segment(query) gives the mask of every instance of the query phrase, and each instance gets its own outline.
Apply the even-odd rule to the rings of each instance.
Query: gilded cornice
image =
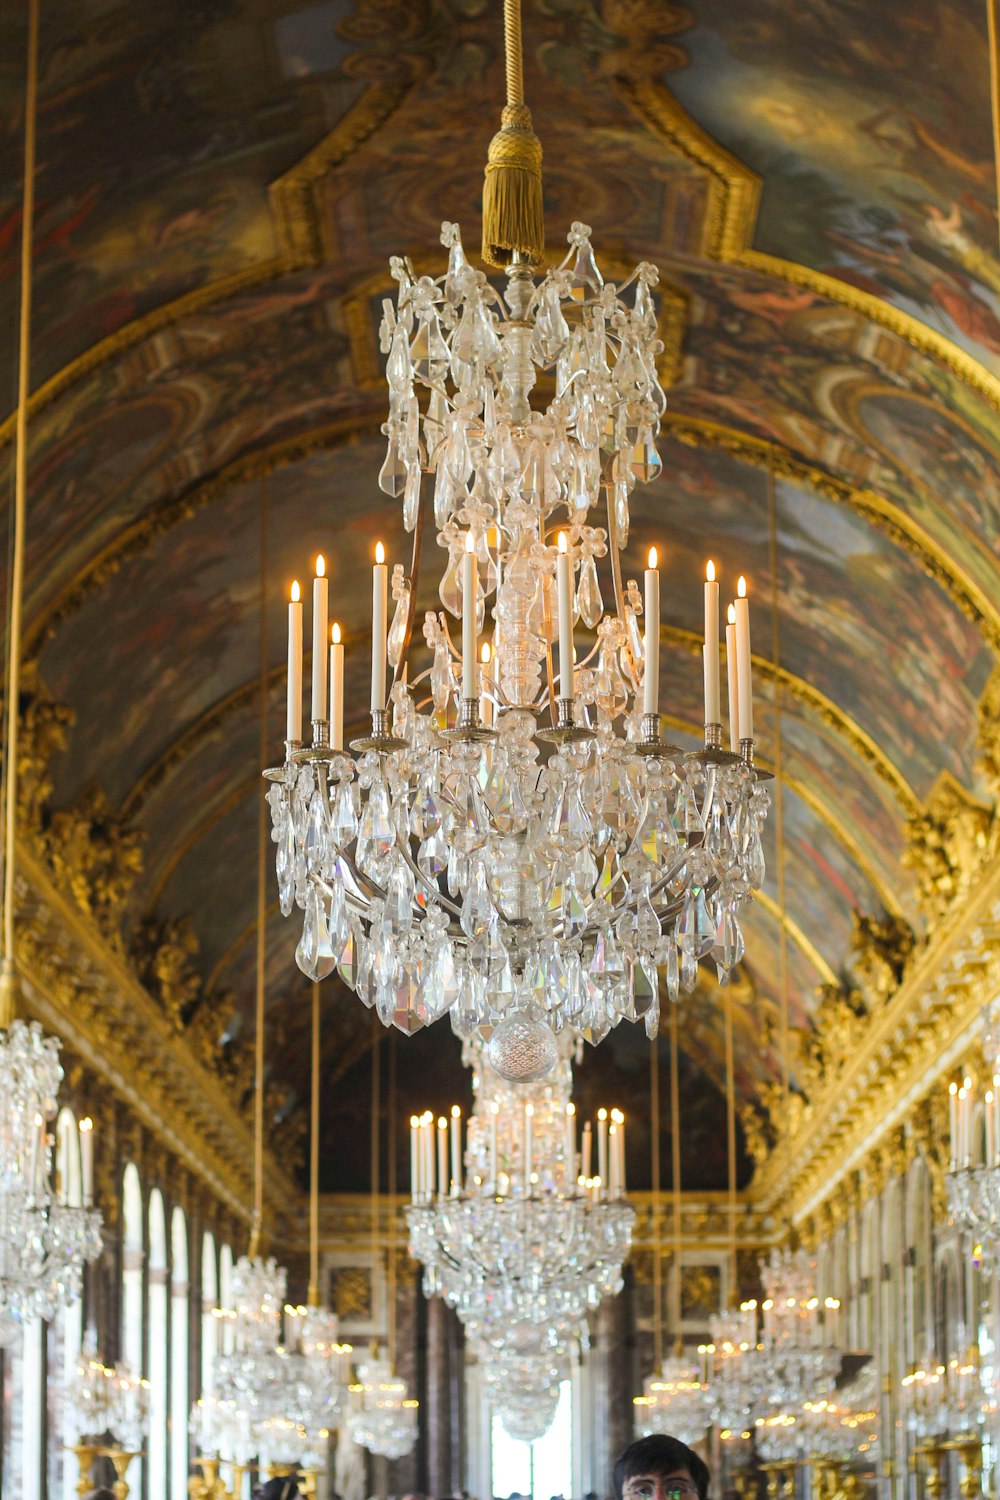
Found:
[[[751,1184],[752,1199],[763,1207],[771,1208],[788,1198],[794,1219],[805,1217],[838,1188],[845,1174],[859,1167],[877,1146],[882,1153],[883,1167],[868,1166],[870,1180],[885,1170],[885,1144],[921,1099],[944,1085],[942,1081],[977,1029],[983,1008],[1000,990],[1000,859],[981,872],[976,888],[940,920],[922,949],[914,954],[895,993],[870,1015],[858,1041],[814,1095],[790,1139],[780,1141]]]
[[[215,1076],[206,1071],[135,976],[127,961],[99,935],[90,919],[57,887],[33,850],[20,847],[16,956],[27,986],[29,1012],[59,1036],[100,1082],[102,1092],[110,1088],[130,1113],[129,1129],[143,1133],[199,1180],[244,1223],[252,1214],[252,1136],[249,1122],[230,1101]],[[275,1218],[298,1191],[268,1154],[265,1170],[266,1211]]]

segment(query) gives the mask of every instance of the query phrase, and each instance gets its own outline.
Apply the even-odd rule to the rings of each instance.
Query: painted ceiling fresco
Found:
[[[781,1075],[778,1016],[808,1029],[820,986],[852,981],[855,913],[926,927],[907,853],[909,827],[943,778],[977,798],[979,708],[1000,647],[1000,279],[984,8],[970,0],[922,0],[899,13],[855,0],[816,0],[791,12],[776,0],[700,0],[686,9],[656,0],[525,0],[527,90],[545,152],[547,226],[556,249],[573,218],[586,217],[609,275],[641,258],[661,267],[663,372],[671,387],[660,480],[637,498],[625,574],[636,577],[651,541],[664,555],[662,689],[672,734],[692,744],[700,726],[700,578],[711,555],[730,590],[739,571],[751,580],[760,762],[781,772],[783,892],[774,813],[768,823],[768,883],[747,919],[747,956],[733,991],[737,1087],[745,1105]],[[265,596],[271,754],[279,748],[287,581],[324,550],[348,647],[348,702],[366,702],[367,565],[377,536],[395,561],[409,557],[397,507],[377,489],[384,397],[376,326],[394,252],[436,267],[440,220],[459,219],[476,245],[482,162],[502,91],[498,0],[167,0],[148,8],[113,0],[53,0],[43,14],[26,598],[27,649],[50,695],[75,715],[66,752],[52,765],[53,805],[69,806],[97,790],[143,841],[143,866],[123,906],[122,943],[130,950],[152,923],[182,924],[221,1055],[252,1031],[260,713],[257,675],[261,593]],[[720,1186],[724,1025],[719,993],[707,979],[680,1017],[693,1186]],[[267,925],[269,1070],[277,1112],[300,1117],[307,1073],[308,988],[291,963],[295,935],[273,910]],[[0,335],[16,318],[24,8],[0,3]],[[324,1080],[338,1122],[366,1105],[371,1037],[368,1014],[334,983],[324,998]],[[448,1104],[457,1087],[457,1044],[441,1025],[394,1046],[420,1065],[400,1071],[399,1108]],[[623,1028],[581,1065],[580,1097],[636,1094],[649,1070],[645,1042]],[[363,1188],[365,1150],[324,1167],[327,1188]],[[0,426],[0,499],[10,494],[12,421]],[[435,606],[434,557],[421,578],[421,607]],[[8,361],[0,372],[0,418],[13,407]],[[649,1151],[637,1135],[632,1145],[640,1177]]]

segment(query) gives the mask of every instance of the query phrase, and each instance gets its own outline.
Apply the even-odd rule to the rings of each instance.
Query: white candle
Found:
[[[951,1152],[950,1170],[954,1172],[957,1168],[958,1160],[958,1085],[953,1081],[949,1086],[949,1100]]]
[[[585,1180],[590,1178],[591,1174],[592,1140],[591,1124],[588,1122],[583,1126],[581,1174]]]
[[[1000,1077],[994,1075],[993,1082],[993,1103],[992,1107],[994,1118],[994,1134],[995,1152],[1000,1154]],[[997,1158],[995,1155],[990,1164],[995,1166]]]
[[[567,1185],[572,1186],[576,1178],[575,1105],[571,1102],[566,1105],[564,1150]]]
[[[498,1159],[497,1120],[499,1109],[498,1103],[494,1102],[491,1106],[489,1151],[490,1157],[490,1183],[495,1194],[498,1183]]]
[[[572,601],[572,565],[568,547],[568,540],[564,532],[560,532],[558,538],[557,571],[557,596],[559,640],[560,697],[568,700],[574,697],[574,667]]]
[[[333,750],[343,750],[344,669],[344,647],[339,623],[335,622],[331,628],[331,639],[329,663],[330,679],[330,743]]]
[[[425,1199],[433,1197],[434,1187],[434,1174],[433,1145],[431,1133],[432,1117],[425,1113],[421,1118],[422,1189]]]
[[[302,605],[298,580],[291,584],[291,592],[288,610],[288,655],[287,680],[286,741],[302,741],[302,648],[303,636]]]
[[[89,1207],[93,1201],[93,1121],[87,1116],[80,1123],[81,1180],[83,1204]]]
[[[386,704],[386,676],[387,664],[386,647],[387,625],[387,571],[383,544],[379,541],[376,546],[375,559],[373,570],[372,645],[371,705],[372,712],[384,711]]]
[[[598,1173],[602,1186],[608,1184],[608,1115],[606,1109],[602,1108],[598,1110]]]
[[[483,642],[481,649],[481,657],[482,665],[480,675],[480,719],[482,724],[487,727],[491,727],[494,722],[494,701],[488,694],[490,683],[489,665],[491,658],[491,650],[489,642]]]
[[[466,535],[462,572],[462,698],[468,700],[476,698],[477,654],[477,627],[478,560],[475,551],[475,538],[471,529]]]
[[[995,1158],[996,1146],[995,1119],[994,1114],[994,1094],[990,1089],[985,1096],[986,1153],[985,1158],[985,1164],[991,1166]]]
[[[524,1140],[523,1144],[524,1162],[524,1191],[526,1195],[530,1194],[531,1188],[532,1159],[533,1151],[533,1121],[534,1109],[530,1101],[524,1108]]]
[[[416,1116],[410,1116],[410,1165],[411,1187],[411,1202],[417,1202],[419,1194],[419,1121]]]
[[[610,1164],[609,1169],[609,1196],[617,1198],[618,1186],[618,1154],[617,1127],[612,1121],[609,1130]]]
[[[648,566],[644,575],[645,590],[644,683],[644,714],[654,714],[658,712],[659,688],[659,636],[660,614],[659,576],[657,568],[657,551],[653,546],[649,552]]]
[[[312,721],[328,719],[327,691],[327,663],[325,659],[325,648],[328,637],[328,602],[329,582],[326,576],[324,556],[317,555],[313,592],[312,680]]]
[[[34,1186],[36,1199],[42,1199],[45,1193],[47,1176],[48,1130],[46,1122],[43,1117],[38,1117],[38,1151],[36,1161],[36,1172]]]
[[[964,1085],[958,1090],[959,1112],[959,1164],[964,1167],[968,1165],[967,1127],[967,1091]]]
[[[735,607],[732,603],[728,605],[726,639],[728,690],[728,703],[731,751],[737,754],[739,750],[739,726],[738,689],[735,614]]]
[[[708,560],[706,567],[706,576],[704,606],[705,617],[704,634],[704,708],[706,724],[721,723],[720,694],[720,680],[719,585],[716,580],[714,561]]]
[[[741,576],[738,582],[738,596],[735,602],[735,613],[737,660],[739,733],[741,740],[752,740],[754,735],[751,672],[751,653],[748,600],[746,596],[746,580]]]
[[[448,1122],[445,1117],[439,1117],[437,1123],[438,1146],[437,1150],[438,1172],[438,1195],[443,1198],[447,1195],[448,1181],[448,1165],[447,1158],[448,1142],[447,1138]]]
[[[620,1110],[616,1109],[612,1111],[612,1119],[616,1127],[616,1133],[618,1160],[617,1185],[619,1195],[624,1196],[626,1189],[625,1154],[625,1129],[624,1116]]]
[[[452,1196],[458,1196],[461,1190],[462,1181],[461,1174],[461,1109],[456,1105],[451,1110],[450,1136],[451,1152],[451,1190]]]

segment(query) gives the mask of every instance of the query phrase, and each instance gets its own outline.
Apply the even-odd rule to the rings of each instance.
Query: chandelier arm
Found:
[[[420,868],[413,859],[409,849],[400,843],[397,835],[396,847],[411,872],[422,884],[438,905],[453,915],[458,920],[461,916],[461,907],[442,894],[439,889]]]

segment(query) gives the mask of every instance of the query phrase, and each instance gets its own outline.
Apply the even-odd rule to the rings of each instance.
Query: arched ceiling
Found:
[[[944,773],[975,797],[978,709],[1000,645],[1000,289],[986,12],[978,0],[918,0],[901,18],[860,0],[828,0],[791,11],[777,0],[702,0],[689,10],[651,0],[525,0],[528,93],[545,150],[546,219],[554,248],[573,218],[587,218],[606,269],[651,259],[661,268],[663,369],[671,384],[662,478],[636,498],[627,575],[653,540],[665,550],[663,692],[673,733],[693,738],[700,724],[699,579],[706,555],[754,584],[760,760],[781,771],[787,994],[792,1025],[809,1026],[818,987],[850,976],[854,912],[900,918],[923,934],[914,876],[904,863],[908,827]],[[27,645],[48,692],[76,715],[66,754],[51,766],[53,806],[71,805],[95,786],[143,838],[143,865],[120,914],[126,948],[154,921],[190,924],[216,1030],[230,1040],[252,1026],[258,774],[257,646],[262,502],[268,509],[267,639],[272,751],[279,747],[285,584],[318,549],[332,555],[333,595],[349,641],[348,703],[365,704],[366,567],[377,535],[400,560],[408,554],[397,508],[377,488],[384,403],[376,331],[392,253],[436,266],[440,219],[458,218],[475,245],[482,162],[502,91],[498,4],[490,0],[163,0],[157,7],[51,0],[43,12],[26,604]],[[776,816],[771,813],[766,888],[747,921],[747,958],[733,998],[740,1102],[751,1103],[778,1073],[782,974]],[[24,8],[0,2],[0,328],[14,326]],[[267,927],[271,1073],[283,1111],[300,1108],[306,1079],[307,986],[291,962],[297,934],[273,912]],[[708,980],[680,1017],[694,1139],[713,1137],[723,1075],[723,1009]],[[345,1119],[364,1106],[369,1016],[333,983],[325,999],[325,1090]],[[400,1070],[400,1109],[449,1102],[458,1052],[442,1025],[408,1042],[421,1066]],[[634,1088],[640,1033],[587,1050],[582,1093]],[[358,1187],[365,1146],[325,1167],[329,1187]],[[724,1182],[724,1163],[693,1150],[703,1187]],[[9,494],[11,421],[2,428],[0,495]],[[9,363],[0,370],[2,406],[12,406]],[[436,582],[430,558],[421,587],[430,607]]]

